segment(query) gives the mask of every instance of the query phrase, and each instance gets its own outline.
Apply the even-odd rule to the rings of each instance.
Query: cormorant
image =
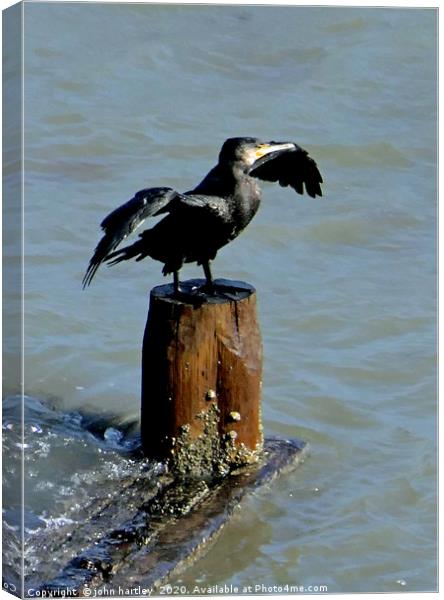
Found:
[[[179,272],[184,263],[196,262],[203,267],[206,279],[206,291],[214,290],[209,261],[214,259],[218,250],[236,237],[246,227],[257,212],[260,202],[260,190],[256,180],[277,182],[282,186],[290,186],[300,195],[305,190],[310,197],[322,196],[321,186],[322,177],[315,162],[304,149],[292,142],[264,142],[252,137],[238,137],[225,140],[219,155],[218,163],[194,189],[182,194],[168,187],[147,188],[137,192],[133,198],[109,214],[101,224],[105,234],[98,244],[83,279],[83,287],[88,286],[101,263],[105,261],[112,265],[134,257],[138,262],[148,256],[163,263],[163,275],[173,273],[175,294],[180,293]],[[139,241],[116,251],[117,246],[147,218],[163,214],[167,215],[152,228],[141,232]]]

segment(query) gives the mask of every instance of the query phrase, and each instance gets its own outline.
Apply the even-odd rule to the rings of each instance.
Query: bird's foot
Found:
[[[201,306],[206,300],[206,294],[200,292],[200,287],[193,288],[190,290],[184,290],[179,287],[174,289],[173,298],[179,301],[196,306]]]
[[[180,288],[174,290],[173,297],[177,300],[197,306],[199,306],[212,299],[223,298],[223,299],[236,300],[237,298],[227,290],[223,290],[219,286],[204,284],[205,285],[195,286],[187,291]]]
[[[196,288],[196,292],[200,294],[204,294],[206,295],[213,296],[217,294],[217,290],[215,285],[212,283],[204,283],[206,284],[200,286]]]
[[[171,297],[182,302],[199,306],[206,302],[215,303],[226,301],[239,301],[249,296],[255,290],[250,286],[241,282],[220,279],[212,282],[197,280],[192,280],[181,282],[179,286],[174,286],[170,293]]]
[[[233,294],[245,293],[245,287],[241,287],[241,286],[237,287],[232,285],[220,284],[219,282],[216,286],[218,291],[226,293]]]
[[[206,283],[198,289],[198,293],[201,294],[212,297],[219,297],[230,300],[239,300],[239,293],[245,292],[245,288],[238,288],[234,286],[218,283],[214,283],[210,284]]]

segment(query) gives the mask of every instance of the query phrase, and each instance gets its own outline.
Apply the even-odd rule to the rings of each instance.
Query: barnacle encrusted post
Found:
[[[263,440],[260,407],[262,364],[262,344],[256,312],[256,295],[253,287],[242,282],[215,280],[216,291],[210,294],[199,291],[205,282],[201,280],[191,280],[181,284],[181,295],[175,294],[171,285],[158,286],[151,291],[149,313],[143,342],[142,361],[142,397],[141,432],[143,449],[146,455],[167,462],[182,475],[221,475],[236,467],[255,462],[260,455]]]

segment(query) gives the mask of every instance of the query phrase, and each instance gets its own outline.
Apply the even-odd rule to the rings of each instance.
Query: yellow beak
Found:
[[[294,144],[290,143],[284,143],[282,144],[263,144],[258,147],[255,151],[255,155],[257,159],[262,157],[271,152],[279,151],[288,150],[294,149]]]

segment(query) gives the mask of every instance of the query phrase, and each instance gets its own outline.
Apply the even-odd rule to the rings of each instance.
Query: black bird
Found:
[[[290,186],[301,195],[305,191],[310,197],[323,196],[320,185],[323,181],[316,164],[306,151],[293,142],[273,142],[264,143],[255,138],[238,137],[226,140],[222,147],[217,164],[194,189],[182,194],[168,187],[147,188],[137,192],[133,198],[109,214],[101,224],[105,234],[98,244],[83,279],[83,287],[88,287],[102,261],[114,264],[134,257],[138,262],[148,256],[163,263],[163,275],[173,273],[175,294],[180,293],[179,272],[184,263],[196,262],[203,267],[206,279],[206,291],[214,291],[214,286],[209,263],[214,259],[218,250],[236,237],[247,226],[258,210],[261,194],[256,179],[278,183],[282,186]],[[165,217],[152,228],[142,232],[138,241],[117,251],[117,246],[147,218],[166,213]]]

